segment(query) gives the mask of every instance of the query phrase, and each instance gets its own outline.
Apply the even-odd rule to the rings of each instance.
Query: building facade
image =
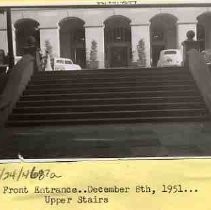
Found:
[[[47,42],[51,47],[53,56],[60,57],[71,58],[74,62],[79,64],[84,68],[88,68],[92,61],[97,62],[99,68],[124,67],[137,65],[152,66],[156,66],[160,51],[164,49],[181,49],[181,44],[186,38],[186,34],[188,30],[193,30],[196,34],[195,39],[199,40],[201,50],[207,49],[211,48],[211,7],[179,6],[161,7],[157,6],[155,7],[103,8],[33,8],[16,8],[12,9],[12,17],[13,39],[14,52],[16,57],[23,55],[23,50],[27,37],[33,35],[36,39],[38,44],[43,52],[45,51]],[[6,14],[0,14],[0,49],[4,49],[7,53]]]

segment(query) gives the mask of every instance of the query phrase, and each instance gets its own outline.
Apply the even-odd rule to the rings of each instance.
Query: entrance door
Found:
[[[152,66],[156,67],[157,65],[158,59],[159,61],[160,51],[165,49],[165,46],[161,45],[156,45],[152,46]]]
[[[76,63],[78,64],[83,68],[85,68],[86,62],[86,53],[84,48],[77,48],[76,51]]]
[[[86,53],[84,48],[69,48],[70,50],[69,55],[65,56],[65,58],[69,58],[74,62],[72,63],[77,64],[79,65],[83,68],[85,68],[86,64]]]
[[[110,67],[121,67],[128,66],[128,51],[127,47],[111,47],[110,50]]]

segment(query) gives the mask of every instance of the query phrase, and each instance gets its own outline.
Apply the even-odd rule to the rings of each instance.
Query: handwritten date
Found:
[[[49,179],[57,179],[63,177],[59,175],[58,175],[54,172],[53,172],[49,169],[37,169],[34,165],[31,169],[27,169],[27,170],[22,167],[19,169],[15,169],[11,171],[6,170],[6,168],[0,169],[0,180],[6,180],[10,179],[16,181],[22,180],[25,179],[34,179],[38,180]]]

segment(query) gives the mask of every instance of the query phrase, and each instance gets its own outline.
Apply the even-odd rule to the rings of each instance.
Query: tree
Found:
[[[94,39],[91,44],[90,59],[90,61],[97,61],[97,43]]]
[[[143,39],[139,40],[137,47],[138,57],[139,58],[138,61],[138,65],[143,66],[145,67],[146,65],[146,59],[145,48],[145,44]]]
[[[53,56],[52,53],[52,45],[51,45],[49,40],[45,40],[45,49],[46,53],[48,53],[52,59]]]
[[[97,43],[94,39],[91,43],[90,58],[90,60],[88,64],[89,68],[93,69],[97,69],[98,67],[99,61],[97,59]]]
[[[45,51],[44,64],[43,64],[46,68],[48,56],[48,54],[50,58],[50,62],[52,69],[53,67],[53,56],[54,58],[53,53],[53,48],[49,40],[45,40]]]

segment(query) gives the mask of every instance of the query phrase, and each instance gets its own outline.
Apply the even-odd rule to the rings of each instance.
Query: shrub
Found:
[[[91,44],[90,59],[90,61],[97,61],[97,43],[94,39]]]
[[[137,48],[138,56],[139,60],[138,58],[138,64],[142,66],[146,66],[146,59],[145,48],[145,44],[143,39],[141,39],[138,43]]]
[[[52,54],[53,51],[52,48],[53,50],[51,43],[50,45],[50,41],[49,40],[45,40],[45,49],[46,53],[48,53],[52,59],[53,55]]]

